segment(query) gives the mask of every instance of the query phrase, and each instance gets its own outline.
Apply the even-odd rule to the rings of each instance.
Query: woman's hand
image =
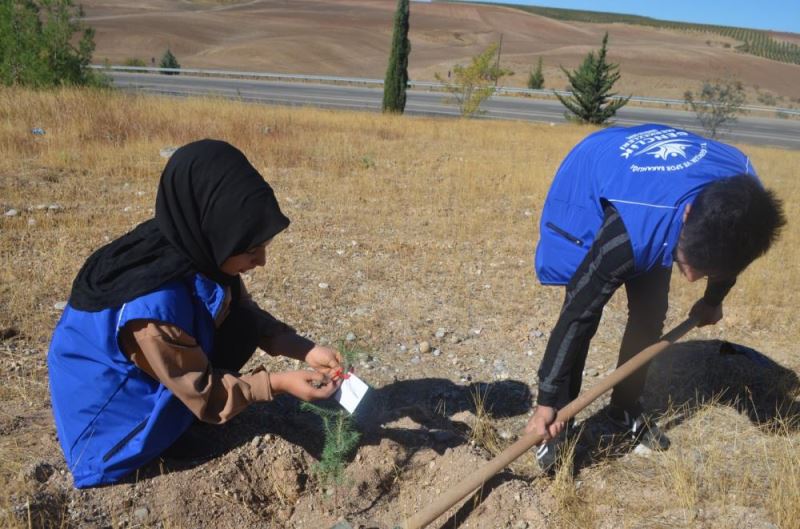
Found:
[[[312,349],[307,353],[304,360],[307,364],[318,372],[332,379],[333,379],[336,372],[342,369],[342,359],[341,354],[337,350],[324,346],[314,345]]]
[[[332,380],[331,377],[315,371],[300,370],[298,371],[293,371],[270,373],[270,384],[273,395],[278,395],[284,393],[288,393],[302,400],[306,401],[329,398],[339,387],[342,382]]]

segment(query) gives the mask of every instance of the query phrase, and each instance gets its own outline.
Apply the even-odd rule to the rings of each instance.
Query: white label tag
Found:
[[[369,389],[368,385],[354,374],[350,373],[348,378],[344,380],[338,391],[333,396],[335,400],[350,413],[353,413],[362,399]]]

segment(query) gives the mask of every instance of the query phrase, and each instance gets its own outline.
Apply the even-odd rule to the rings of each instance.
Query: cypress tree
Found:
[[[584,123],[601,124],[615,115],[616,111],[625,105],[631,97],[615,100],[610,99],[617,94],[611,93],[612,87],[622,75],[617,71],[618,65],[606,62],[608,32],[603,39],[601,48],[597,54],[590,52],[576,71],[571,72],[562,67],[562,71],[566,74],[571,86],[572,96],[566,97],[556,94],[561,103],[569,110],[567,117]]]
[[[403,113],[406,102],[406,89],[408,81],[408,57],[410,53],[410,43],[408,39],[409,23],[409,0],[398,0],[397,8],[395,13],[392,46],[384,83],[384,90],[382,107],[384,112],[390,112]]]

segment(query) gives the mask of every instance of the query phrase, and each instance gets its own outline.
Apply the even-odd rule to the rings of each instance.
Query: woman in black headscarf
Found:
[[[155,217],[95,252],[84,265],[74,281],[69,303],[54,333],[48,356],[52,402],[59,439],[77,488],[115,482],[172,446],[196,418],[209,423],[224,423],[252,402],[267,401],[282,392],[307,400],[330,397],[338,387],[341,358],[337,351],[314,344],[258,307],[244,289],[238,274],[265,264],[266,249],[273,237],[289,226],[270,187],[239,150],[222,141],[203,140],[183,146],[170,158],[160,180]],[[238,373],[258,346],[270,353],[304,360],[315,370],[269,373],[261,368],[249,374]]]

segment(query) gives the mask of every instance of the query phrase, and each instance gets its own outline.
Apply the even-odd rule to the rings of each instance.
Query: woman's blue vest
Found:
[[[691,203],[703,187],[716,180],[742,174],[756,175],[749,159],[734,147],[696,135],[690,132],[661,125],[648,124],[629,128],[615,127],[602,130],[585,138],[566,156],[555,176],[544,205],[540,225],[540,236],[535,258],[537,276],[542,284],[567,284],[587,253],[603,220],[603,204],[607,201],[619,211],[632,243],[636,274],[658,267],[671,267],[673,253],[681,230],[685,206]]]
[[[95,312],[83,312],[67,306],[54,332],[48,355],[48,364],[52,406],[59,440],[76,487],[80,488],[115,482],[160,454],[174,442],[193,422],[194,416],[168,389],[132,363],[120,349],[119,332],[130,321],[139,319],[154,320],[177,326],[196,339],[209,358],[213,347],[215,317],[223,304],[225,292],[222,286],[198,274],[191,278],[168,282],[156,290],[117,307]]]

